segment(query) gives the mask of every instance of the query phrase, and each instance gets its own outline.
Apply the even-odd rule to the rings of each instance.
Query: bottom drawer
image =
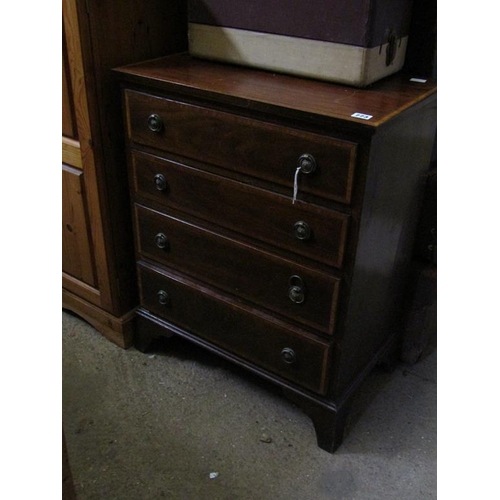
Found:
[[[269,371],[315,392],[322,394],[326,392],[330,344],[303,331],[264,314],[251,309],[204,286],[186,279],[185,277],[164,272],[141,264],[138,269],[141,297],[141,303],[145,308],[179,327]]]

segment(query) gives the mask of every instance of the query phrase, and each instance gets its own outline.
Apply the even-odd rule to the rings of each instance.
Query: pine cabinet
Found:
[[[182,0],[137,2],[126,0],[118,4],[109,0],[63,0],[62,19],[63,36],[62,45],[62,277],[63,307],[83,317],[108,338],[122,347],[130,346],[132,339],[131,326],[138,301],[135,274],[127,179],[124,173],[124,153],[119,90],[110,70],[114,66],[183,51],[187,48],[186,2]]]

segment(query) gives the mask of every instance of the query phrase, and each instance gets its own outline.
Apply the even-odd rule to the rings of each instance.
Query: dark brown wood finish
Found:
[[[333,330],[339,283],[339,279],[306,267],[295,262],[284,259],[251,246],[194,225],[177,218],[136,205],[136,224],[138,235],[139,255],[145,257],[193,276],[234,295],[245,299],[314,328],[326,334],[331,334]],[[294,303],[289,296],[291,288],[297,285],[303,288],[305,298],[303,303]]]
[[[63,428],[62,437],[62,500],[77,500],[75,490],[74,481],[68,454],[64,430]]]
[[[340,344],[342,353],[339,358],[338,377],[335,387],[336,397],[346,390],[360,371],[367,365],[389,336],[402,331],[401,323],[404,297],[418,219],[418,214],[425,186],[426,174],[431,156],[436,123],[436,102],[432,101],[412,113],[400,114],[379,130],[372,141],[356,252],[353,256],[355,267],[351,281],[349,302],[344,304]]]
[[[175,209],[258,239],[332,266],[341,266],[349,216],[341,213],[327,210],[322,207],[303,202],[298,199],[294,205],[291,198],[279,195],[162,158],[138,152],[132,150],[133,182],[136,192],[139,196],[162,204],[168,209]],[[295,223],[305,221],[311,229],[311,237],[306,240],[298,240],[294,233]],[[158,190],[155,183],[155,175],[163,175],[167,184],[166,190]]]
[[[188,329],[195,334],[216,344],[239,356],[317,393],[325,393],[329,358],[329,344],[300,330],[218,293],[214,290],[176,274],[148,267],[142,262],[139,266],[139,278],[142,304],[150,311],[182,328]],[[290,364],[281,359],[283,349],[292,349],[296,357]],[[159,303],[158,294],[161,290],[168,295],[166,304]]]
[[[120,73],[123,80],[153,89],[210,99],[214,102],[230,104],[249,110],[268,111],[315,121],[325,118],[338,124],[352,123],[358,125],[358,129],[368,128],[372,130],[396,115],[424,100],[436,92],[435,82],[429,79],[427,83],[411,83],[408,76],[400,74],[389,77],[372,85],[366,89],[361,89],[261,71],[236,66],[214,63],[193,58],[186,54],[181,54],[166,58],[161,58],[136,65],[120,68]],[[373,118],[367,121],[352,117],[353,113],[371,114]]]
[[[300,175],[300,191],[310,192],[324,198],[346,203],[350,201],[356,154],[356,144],[277,125],[207,108],[177,102],[141,93],[125,91],[125,102],[127,113],[127,133],[130,141],[235,171],[283,185],[293,192],[294,179],[299,159],[304,154],[313,155],[317,167],[314,172]],[[155,132],[148,127],[148,117],[153,114],[158,115],[163,122],[161,129]]]
[[[153,337],[180,335],[278,384],[313,419],[319,446],[332,453],[342,442],[352,395],[372,368],[392,353],[397,344],[401,302],[412,244],[424,170],[428,167],[435,131],[435,85],[412,83],[399,74],[363,90],[192,59],[184,54],[117,69],[123,84],[131,187],[136,206],[135,231],[141,288],[141,306],[138,311],[138,338],[143,349]],[[298,151],[309,152],[322,158],[315,185],[312,178],[303,183],[299,173],[299,199],[292,204],[293,160]],[[287,304],[285,281],[290,273],[302,274],[313,303]],[[274,357],[285,341],[307,358],[309,369],[290,373]],[[309,240],[298,240],[292,229],[297,221],[306,221],[312,232]],[[164,127],[159,134],[148,129],[147,118],[154,113],[161,115]],[[163,231],[169,248],[157,248],[155,238]],[[366,121],[351,116],[355,112],[373,115]],[[166,305],[158,303],[160,289],[167,293]],[[329,154],[339,163],[323,163]],[[158,174],[164,176],[159,185],[155,179]]]

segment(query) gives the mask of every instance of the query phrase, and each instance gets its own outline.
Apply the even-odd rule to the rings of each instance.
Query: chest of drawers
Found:
[[[398,75],[364,90],[196,60],[184,54],[116,69],[122,84],[125,125],[128,148],[128,172],[133,206],[140,304],[136,325],[136,346],[144,350],[154,337],[179,335],[275,383],[313,419],[319,446],[332,453],[341,443],[352,395],[369,371],[398,345],[398,326],[421,189],[431,153],[436,123],[436,89],[432,83],[413,83]]]

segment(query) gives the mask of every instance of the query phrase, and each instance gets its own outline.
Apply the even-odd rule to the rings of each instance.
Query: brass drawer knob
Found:
[[[159,290],[157,294],[157,299],[160,305],[166,305],[169,303],[170,299],[169,294],[163,290]]]
[[[281,351],[281,358],[285,363],[290,364],[294,364],[297,360],[297,356],[294,350],[290,348],[286,347]]]
[[[168,249],[169,247],[169,242],[165,234],[163,233],[159,233],[155,236],[154,240],[157,247],[161,249]]]
[[[305,298],[305,294],[304,289],[298,286],[292,286],[289,290],[289,297],[291,301],[297,304],[300,304],[304,302]]]
[[[312,237],[311,236],[312,232],[310,227],[306,222],[302,221],[299,221],[295,223],[294,228],[294,234],[296,238],[303,241],[308,240]]]
[[[309,174],[313,173],[316,169],[317,165],[315,158],[310,154],[305,153],[307,154],[304,154],[299,157],[297,166],[300,168],[300,172],[305,174]]]
[[[163,128],[163,121],[161,117],[159,115],[155,114],[151,114],[148,118],[147,123],[148,123],[148,127],[152,132],[159,133]]]
[[[161,174],[156,174],[154,178],[155,185],[157,190],[161,191],[165,191],[167,187],[167,182],[165,176]]]
[[[288,295],[291,301],[297,304],[302,304],[305,300],[305,286],[304,282],[301,277],[297,275],[294,275],[289,278],[289,283],[290,289],[289,287]]]

